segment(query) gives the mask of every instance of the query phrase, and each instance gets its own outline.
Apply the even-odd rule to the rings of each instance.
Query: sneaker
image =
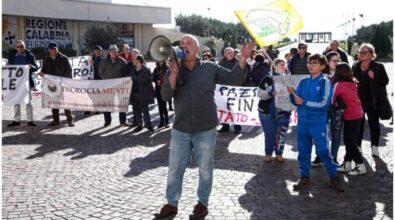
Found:
[[[339,176],[335,176],[337,177],[331,177],[330,179],[330,183],[333,188],[338,192],[344,192],[343,184]]]
[[[173,205],[165,204],[161,209],[159,213],[154,213],[155,219],[165,219],[175,217],[178,213],[178,208],[175,206],[171,206]]]
[[[195,205],[193,212],[190,216],[189,214],[189,220],[197,220],[204,219],[208,214],[209,213],[207,207],[204,205],[200,203],[197,203],[199,204]]]
[[[263,159],[266,163],[267,161],[267,163],[272,161],[272,159],[271,155],[265,155]]]
[[[20,126],[20,122],[12,121],[12,123],[8,124],[7,127],[11,127]]]
[[[60,125],[59,124],[59,122],[57,121],[53,121],[51,122],[46,126],[52,127]]]
[[[351,161],[346,161],[342,163],[337,169],[338,172],[350,172],[352,168],[351,165]]]
[[[376,146],[372,145],[371,149],[371,153],[373,157],[378,157],[379,155],[378,146]]]
[[[285,162],[285,161],[282,155],[277,155],[275,159],[277,163],[278,162],[281,163]]]
[[[309,177],[300,177],[298,181],[294,186],[293,184],[293,189],[297,191],[309,188],[312,186],[313,186],[313,184]]]
[[[317,167],[323,165],[323,164],[319,157],[317,155],[315,159],[312,163],[312,167]]]
[[[365,165],[362,163],[360,164],[356,164],[356,166],[347,174],[354,176],[366,174],[367,172]]]
[[[27,125],[33,127],[37,127],[37,125],[32,122],[34,121],[31,121],[27,123]]]

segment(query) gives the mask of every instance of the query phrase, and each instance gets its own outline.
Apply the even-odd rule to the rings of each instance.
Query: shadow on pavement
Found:
[[[245,194],[239,197],[239,202],[242,207],[252,213],[250,219],[262,219],[263,215],[267,219],[372,219],[378,216],[380,220],[384,216],[392,218],[393,212],[392,173],[390,173],[386,164],[379,158],[375,158],[376,169],[375,173],[368,164],[368,174],[360,176],[351,176],[347,175],[343,176],[345,191],[344,193],[338,193],[329,186],[329,178],[326,171],[323,167],[311,169],[311,178],[314,184],[312,188],[299,192],[293,191],[292,185],[298,180],[297,161],[288,159],[284,164],[272,163],[262,163],[256,171],[256,175],[245,184]]]

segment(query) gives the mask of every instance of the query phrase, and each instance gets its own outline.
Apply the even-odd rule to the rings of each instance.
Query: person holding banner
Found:
[[[94,69],[94,80],[100,80],[101,78],[99,72],[99,66],[102,59],[102,50],[103,50],[101,46],[98,45],[94,47],[93,54],[90,61],[90,64],[93,65]]]
[[[218,64],[223,67],[231,70],[238,62],[238,61],[235,57],[235,50],[231,47],[226,47],[224,50],[224,57]],[[229,124],[222,124],[222,128],[217,132],[229,132],[230,128]],[[240,125],[234,125],[234,133],[236,134],[240,134],[242,129]],[[239,87],[241,85],[240,83]]]
[[[286,66],[285,60],[277,58],[273,61],[272,70],[271,74],[264,77],[258,87],[258,96],[260,99],[258,106],[259,116],[264,134],[265,134],[265,151],[264,162],[271,162],[272,158],[273,150],[276,155],[276,161],[281,163],[285,161],[282,155],[284,150],[286,136],[290,120],[291,111],[285,111],[276,108],[274,99],[277,93],[274,87],[274,83],[271,75],[280,75],[285,76]]]
[[[123,51],[119,53],[119,56],[123,58],[128,62],[126,63],[132,62],[133,60],[134,55],[130,52],[130,48],[128,44],[124,44],[123,47]]]
[[[38,66],[34,54],[29,51],[29,50],[25,48],[25,42],[21,40],[18,40],[15,45],[15,50],[11,50],[8,58],[8,65],[29,65],[29,86],[30,84],[29,91],[28,102],[26,103],[27,125],[34,127],[38,126],[33,122],[33,107],[31,102],[32,100],[31,89],[35,87],[35,77],[34,72],[38,70]],[[21,114],[21,104],[15,104],[14,107],[14,121],[7,125],[9,127],[20,126]]]
[[[164,101],[167,101],[174,97],[175,110],[175,119],[171,133],[169,160],[169,168],[167,182],[166,197],[168,203],[161,208],[160,212],[155,214],[156,219],[165,219],[173,217],[178,213],[178,202],[181,196],[183,176],[190,161],[192,152],[199,168],[198,201],[189,219],[203,219],[208,213],[209,196],[211,192],[213,181],[214,155],[217,133],[216,128],[218,124],[217,108],[214,99],[214,92],[217,83],[226,84],[237,84],[242,83],[245,79],[244,71],[247,58],[255,46],[255,40],[243,46],[239,63],[230,70],[211,62],[203,61],[198,58],[199,46],[199,42],[195,36],[187,34],[182,37],[180,41],[180,47],[184,50],[186,55],[179,67],[175,59],[170,62],[170,71],[167,72],[161,92]]]
[[[42,78],[46,74],[51,75],[68,78],[72,78],[72,69],[67,56],[66,56],[59,52],[57,42],[50,42],[48,45],[49,56],[44,59],[40,75]],[[59,109],[52,109],[52,113],[53,121],[48,124],[48,126],[57,126],[60,124],[59,115]],[[67,109],[64,110],[67,120],[69,127],[74,127],[73,119],[71,111]]]
[[[99,72],[101,79],[113,79],[125,77],[128,77],[126,60],[119,56],[118,53],[118,47],[115,45],[110,45],[109,48],[109,57],[101,61],[99,67]],[[106,127],[110,125],[112,120],[111,116],[111,112],[104,112],[104,121],[105,119],[104,127]],[[119,112],[119,117],[120,125],[123,126],[129,126],[126,122],[126,112]]]
[[[300,81],[296,90],[288,86],[288,91],[291,101],[297,108],[298,117],[297,130],[298,161],[300,168],[300,177],[297,183],[293,186],[294,190],[302,190],[311,187],[313,184],[310,179],[311,157],[312,144],[315,144],[317,154],[323,162],[330,177],[330,184],[334,187],[336,191],[340,192],[344,191],[341,180],[337,172],[337,165],[334,163],[329,150],[327,138],[327,112],[331,103],[332,93],[332,86],[330,81],[324,77],[322,71],[325,67],[326,63],[326,58],[320,54],[313,54],[308,59],[308,69],[310,73],[310,77],[306,77]]]

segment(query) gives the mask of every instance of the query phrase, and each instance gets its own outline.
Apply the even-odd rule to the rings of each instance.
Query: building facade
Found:
[[[148,50],[147,46],[154,36],[155,32],[152,24],[167,24],[171,23],[171,8],[142,6],[118,4],[112,4],[110,0],[10,0],[3,0],[2,25],[2,46],[3,50],[14,46],[17,39],[25,40],[27,48],[46,48],[49,41],[56,41],[61,47],[68,48],[73,48],[80,56],[85,46],[84,33],[92,26],[104,26],[110,23],[114,25],[120,33],[120,43],[126,43],[133,47],[139,48],[144,51]],[[102,45],[105,49],[109,45]]]

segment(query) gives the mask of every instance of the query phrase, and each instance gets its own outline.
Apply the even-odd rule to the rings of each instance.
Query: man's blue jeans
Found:
[[[183,179],[185,171],[191,159],[192,151],[194,154],[194,158],[196,159],[196,163],[199,169],[199,182],[197,191],[198,197],[198,201],[207,207],[208,205],[208,200],[211,192],[213,180],[214,156],[217,132],[216,127],[215,127],[207,131],[192,133],[184,133],[172,128],[171,133],[169,160],[169,167],[166,193],[166,197],[169,205],[177,206],[181,196]]]

